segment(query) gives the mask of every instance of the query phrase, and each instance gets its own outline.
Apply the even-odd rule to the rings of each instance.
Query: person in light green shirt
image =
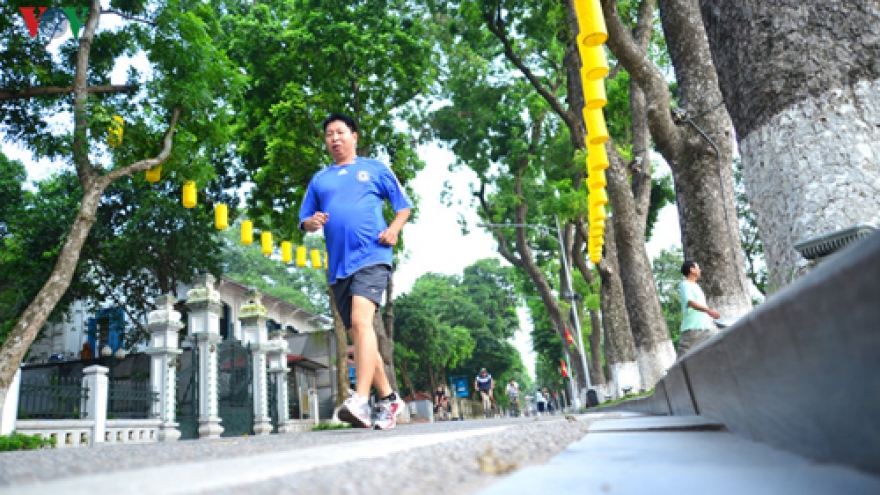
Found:
[[[690,350],[709,338],[717,332],[717,328],[713,321],[720,318],[721,314],[707,306],[705,296],[702,290],[696,282],[701,277],[701,271],[698,264],[692,261],[685,261],[681,268],[681,272],[687,278],[680,284],[679,291],[683,315],[681,327],[682,333],[678,345],[677,359],[680,359]]]

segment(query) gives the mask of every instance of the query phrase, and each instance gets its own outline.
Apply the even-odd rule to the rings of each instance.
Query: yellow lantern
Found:
[[[225,230],[228,226],[228,209],[227,205],[222,203],[215,204],[214,216],[215,214],[215,228],[219,230]]]
[[[596,246],[604,246],[604,236],[602,235],[592,235],[592,232],[588,241],[588,242],[593,244]]]
[[[587,180],[588,189],[592,191],[592,190],[605,188],[607,184],[606,175],[604,170],[599,170],[597,171],[592,171],[588,177]]]
[[[608,203],[608,198],[605,189],[599,189],[590,191],[588,198],[589,205],[596,208],[603,206]]]
[[[325,250],[324,255],[324,267],[325,269],[329,269],[329,257],[327,252]]]
[[[604,207],[595,207],[590,204],[589,211],[589,223],[591,224],[599,222],[604,222],[607,218]]]
[[[182,203],[184,207],[189,209],[195,207],[197,203],[197,198],[196,185],[194,181],[186,181],[183,187],[183,194]]]
[[[253,225],[252,221],[244,220],[241,224],[241,242],[245,245],[249,245],[253,243]]]
[[[604,80],[602,79],[598,79],[594,80],[582,77],[582,80],[585,102],[585,108],[590,109],[600,109],[606,106],[607,102]],[[582,76],[584,72],[582,68]]]
[[[599,251],[589,252],[590,261],[594,264],[596,264],[600,263],[601,259],[601,252]]]
[[[281,258],[283,263],[290,263],[292,260],[292,243],[289,241],[282,241],[281,244]]]
[[[146,180],[150,183],[157,183],[161,177],[162,166],[161,164],[156,167],[149,169],[145,172]]]
[[[588,144],[588,149],[587,166],[589,174],[607,169],[609,165],[609,162],[604,144]]]
[[[585,107],[583,113],[588,133],[587,138],[589,144],[597,145],[605,143],[610,138],[607,130],[603,113],[601,109],[586,109]]]
[[[600,0],[575,0],[574,4],[580,32],[579,38],[579,42],[588,46],[598,46],[606,42],[608,38],[607,28],[601,6]]]
[[[306,246],[298,246],[296,249],[296,266],[301,267],[306,266],[307,250]]]
[[[579,47],[582,65],[581,74],[583,80],[600,80],[607,76],[609,69],[606,55],[603,46],[585,46],[581,43]]]
[[[124,119],[118,115],[113,116],[108,130],[107,141],[108,146],[113,147],[119,146],[122,142],[124,130]]]
[[[322,268],[322,261],[321,252],[317,250],[311,250],[311,259],[312,267],[315,268]]]
[[[273,238],[272,233],[264,230],[261,234],[261,241],[262,253],[267,256],[272,254],[273,250]]]

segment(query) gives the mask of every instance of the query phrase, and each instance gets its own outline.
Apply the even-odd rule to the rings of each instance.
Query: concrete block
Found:
[[[679,362],[669,369],[666,376],[662,381],[664,383],[672,415],[692,415],[697,414],[695,407],[688,388],[687,382],[681,362]]]
[[[660,381],[655,387],[654,393],[648,398],[649,408],[649,413],[653,415],[669,415],[670,413],[669,404],[666,393],[664,382]]]
[[[750,431],[747,411],[743,404],[743,397],[737,382],[737,375],[732,371],[727,349],[720,338],[707,343],[698,350],[689,354],[684,363],[690,380],[693,397],[702,416],[726,424],[734,432],[744,434],[751,439],[754,435]]]

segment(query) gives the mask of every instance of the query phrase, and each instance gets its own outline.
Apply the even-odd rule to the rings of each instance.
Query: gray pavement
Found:
[[[179,442],[172,444],[110,445],[88,448],[0,454],[0,494],[62,493],[67,494],[94,493],[95,485],[112,494],[201,493],[269,494],[290,493],[378,493],[393,484],[392,493],[446,493],[441,488],[458,487],[452,493],[472,492],[498,479],[497,474],[483,471],[480,461],[490,447],[494,457],[511,469],[544,462],[586,433],[587,423],[558,418],[465,421],[401,426],[392,431],[340,430],[298,434]],[[425,480],[435,479],[434,491],[424,489]]]
[[[698,417],[646,417],[618,412],[575,416],[471,421],[401,426],[391,431],[340,430],[279,436],[226,438],[168,444],[112,445],[89,448],[0,454],[0,494],[62,493],[68,495],[95,493],[96,486],[113,495],[207,493],[219,495],[276,494],[466,494],[570,493],[733,494],[879,494],[880,478],[845,467],[819,464],[727,433],[721,426]]]
[[[513,493],[548,493],[548,484],[552,493],[674,494],[752,495],[761,494],[880,494],[880,478],[848,467],[818,463],[729,433],[719,425],[694,417],[632,417],[594,421],[583,439],[571,445],[545,465],[524,469],[480,491],[480,495],[505,495]]]

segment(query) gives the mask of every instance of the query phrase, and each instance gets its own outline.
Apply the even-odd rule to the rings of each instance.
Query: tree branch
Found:
[[[566,123],[569,128],[574,128],[580,124],[576,116],[571,112],[565,109],[553,93],[548,90],[531,70],[526,66],[522,60],[513,50],[512,43],[503,30],[496,22],[496,18],[489,14],[485,14],[484,19],[488,28],[503,44],[505,56],[515,65],[530,82],[535,89],[548,103],[556,114],[560,116]]]
[[[621,21],[614,0],[602,0],[603,11],[609,35],[607,46],[635,81],[644,90],[648,107],[647,111],[650,130],[659,147],[671,151],[679,140],[679,134],[671,116],[671,99],[666,81],[659,69],[648,57],[645,51],[637,44]],[[640,17],[643,13],[642,9],[646,7],[644,2],[640,9]],[[639,30],[643,31],[641,26],[643,22],[639,19]],[[671,156],[664,153],[668,160]]]
[[[0,89],[0,101],[5,100],[22,99],[43,96],[47,96],[72,93],[74,90],[74,86],[47,86],[45,87],[35,87],[22,90],[6,90]],[[99,86],[90,86],[85,89],[90,94],[101,94],[131,92],[135,91],[139,87],[130,85],[101,85]]]
[[[122,168],[116,169],[105,175],[105,180],[111,182],[121,177],[129,176],[135,173],[147,170],[155,167],[165,162],[170,156],[173,145],[173,135],[181,113],[183,109],[179,106],[174,109],[168,130],[163,141],[163,148],[159,155],[155,157],[142,160]]]
[[[499,253],[509,262],[516,267],[522,267],[522,260],[509,250],[504,234],[499,227],[489,227],[494,233],[498,242]],[[487,218],[492,219],[491,207],[485,197],[485,183],[481,181],[481,186],[479,191],[472,194],[479,199],[481,207]]]
[[[146,24],[154,26],[158,25],[154,22],[146,19],[140,18],[135,17],[113,9],[106,10],[102,10],[101,14],[114,14],[126,19],[141,23]]]

